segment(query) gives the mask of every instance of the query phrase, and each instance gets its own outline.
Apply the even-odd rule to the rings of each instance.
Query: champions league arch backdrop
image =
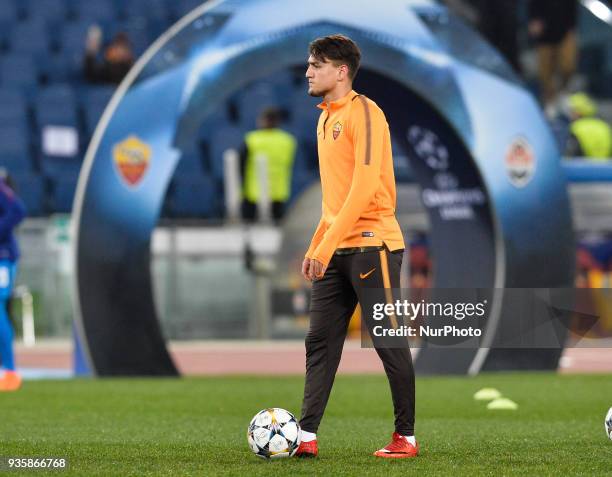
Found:
[[[388,118],[394,137],[408,150],[431,225],[431,242],[435,263],[435,286],[441,288],[490,288],[491,310],[480,347],[472,349],[422,348],[416,362],[417,371],[432,373],[473,373],[488,369],[554,368],[563,349],[500,349],[495,346],[499,331],[512,328],[514,315],[504,296],[504,287],[571,287],[573,283],[573,239],[567,191],[554,142],[533,98],[498,55],[475,34],[441,8],[428,1],[389,0],[384,3],[316,0],[230,0],[203,5],[182,19],[152,45],[121,84],[102,117],[87,152],[76,195],[74,211],[77,226],[75,312],[79,342],[91,371],[99,375],[169,375],[178,374],[165,346],[155,309],[150,264],[150,241],[170,179],[177,164],[200,124],[229,96],[252,81],[296,65],[305,65],[309,41],[320,36],[342,32],[357,41],[363,53],[362,68],[388,80],[389,88],[382,82],[377,100],[384,110],[387,103],[395,106]]]

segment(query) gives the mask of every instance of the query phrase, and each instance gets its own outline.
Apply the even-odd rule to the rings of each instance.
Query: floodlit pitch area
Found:
[[[315,460],[286,459],[266,462],[253,455],[247,446],[246,430],[252,416],[263,407],[281,406],[299,415],[303,378],[299,376],[277,377],[216,377],[173,379],[114,379],[26,382],[20,392],[0,395],[0,409],[4,409],[1,422],[2,456],[68,457],[70,470],[61,475],[272,475],[380,475],[609,475],[612,452],[612,442],[605,437],[603,421],[612,399],[612,380],[609,375],[560,375],[545,373],[516,373],[508,374],[484,374],[474,378],[456,377],[419,378],[417,384],[417,435],[422,451],[418,459],[380,460],[370,454],[389,440],[393,421],[388,385],[384,376],[338,376],[319,434],[320,457]],[[487,411],[486,403],[474,401],[473,394],[482,387],[494,387],[519,404],[518,411]]]

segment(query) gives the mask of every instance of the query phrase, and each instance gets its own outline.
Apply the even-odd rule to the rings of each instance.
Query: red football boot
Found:
[[[295,454],[296,457],[305,458],[310,458],[317,457],[318,453],[318,448],[316,439],[308,442],[301,442]]]
[[[386,458],[409,458],[416,457],[419,452],[418,442],[415,446],[411,444],[406,437],[394,432],[392,435],[392,440],[390,444],[374,453],[374,456]]]

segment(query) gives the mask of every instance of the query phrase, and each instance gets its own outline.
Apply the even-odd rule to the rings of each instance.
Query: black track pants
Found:
[[[317,432],[329,397],[340,360],[349,322],[358,302],[362,304],[374,300],[383,303],[400,298],[391,296],[393,289],[400,289],[400,272],[403,250],[391,252],[385,249],[342,255],[334,255],[323,278],[313,283],[310,312],[310,326],[306,341],[306,374],[302,415],[300,422],[302,429],[309,432]],[[375,348],[382,362],[391,388],[395,417],[395,432],[409,436],[414,434],[415,395],[414,371],[410,351],[407,345],[400,348]],[[362,313],[362,318],[370,333],[374,324],[367,313]]]

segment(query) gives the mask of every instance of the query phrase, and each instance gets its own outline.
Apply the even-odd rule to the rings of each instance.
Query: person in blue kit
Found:
[[[15,391],[21,387],[21,378],[15,368],[13,345],[13,330],[8,313],[8,305],[12,292],[19,253],[18,245],[14,236],[15,227],[25,218],[25,208],[23,202],[14,192],[10,178],[5,171],[0,170],[0,365],[4,371],[0,378],[0,391]]]

